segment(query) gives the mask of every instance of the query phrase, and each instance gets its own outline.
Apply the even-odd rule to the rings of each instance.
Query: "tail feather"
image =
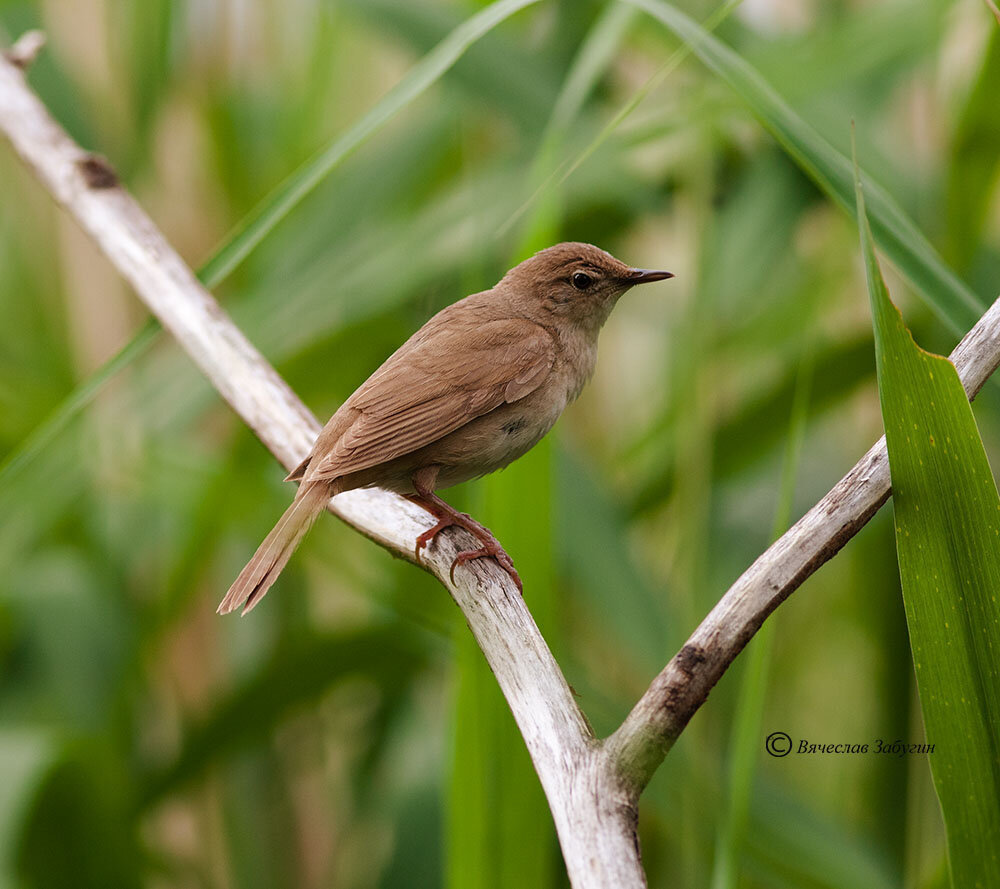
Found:
[[[230,588],[217,610],[221,614],[226,614],[242,606],[244,615],[256,605],[272,585],[315,520],[324,508],[331,494],[327,484],[320,483],[301,486],[292,503],[262,543]]]

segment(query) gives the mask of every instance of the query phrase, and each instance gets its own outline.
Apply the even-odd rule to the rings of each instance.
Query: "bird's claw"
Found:
[[[417,537],[414,552],[415,559],[419,560],[421,550],[434,540],[438,533],[447,528],[457,524],[454,520],[448,517],[444,517],[437,522],[433,527],[422,533]]]
[[[449,574],[451,580],[454,584],[454,573],[457,566],[479,558],[494,558],[501,568],[505,570],[514,582],[519,592],[523,595],[523,585],[518,573],[515,568],[511,559],[498,543],[494,541],[475,550],[464,551],[457,554],[452,563]]]
[[[459,552],[452,562],[449,573],[450,580],[453,584],[456,566],[480,558],[494,558],[501,568],[505,569],[523,596],[523,585],[511,559],[493,535],[465,513],[456,513],[452,515],[445,515],[439,518],[435,525],[422,533],[416,539],[414,553],[415,560],[419,561],[421,551],[431,543],[441,531],[453,526],[463,527],[479,539],[483,545],[478,549]]]

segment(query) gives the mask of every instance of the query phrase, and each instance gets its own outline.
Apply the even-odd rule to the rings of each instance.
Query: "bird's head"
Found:
[[[542,250],[509,271],[502,282],[515,289],[519,299],[523,293],[529,297],[534,310],[564,318],[596,333],[603,324],[621,295],[635,285],[674,277],[672,273],[630,267],[603,250],[587,243],[565,242]]]

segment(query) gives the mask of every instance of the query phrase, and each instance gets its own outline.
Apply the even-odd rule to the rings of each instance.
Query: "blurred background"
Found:
[[[165,334],[147,334],[95,385],[93,375],[144,327],[145,311],[112,269],[4,145],[0,147],[0,630],[0,887],[566,887],[551,818],[515,726],[457,608],[433,580],[328,517],[320,521],[261,608],[246,620],[217,617],[218,600],[292,496],[282,471]],[[804,176],[733,93],[655,20],[622,4],[548,0],[511,17],[325,178],[216,290],[227,309],[322,420],[435,310],[494,281],[525,254],[558,240],[590,240],[634,265],[672,269],[677,280],[629,293],[606,326],[596,378],[545,443],[505,472],[447,495],[493,528],[520,568],[529,605],[599,735],[610,732],[719,596],[779,531],[829,489],[881,433],[870,322],[855,224]],[[925,756],[766,756],[763,739],[774,730],[816,743],[922,740],[888,507],[775,614],[765,643],[736,662],[683,735],[641,799],[641,836],[651,887],[944,887],[944,834]],[[275,186],[350,126],[447,33],[486,4],[465,0],[1,0],[2,42],[41,26],[50,40],[29,78],[73,137],[106,157],[195,269]],[[715,29],[835,146],[847,151],[854,119],[861,165],[890,192],[984,303],[993,301],[1000,281],[1000,197],[998,193],[1000,30],[980,0],[746,0]],[[887,268],[889,288],[922,346],[947,353],[957,337]],[[989,385],[975,408],[989,453],[1000,443],[1000,390]],[[698,21],[718,11],[700,0],[680,4]]]

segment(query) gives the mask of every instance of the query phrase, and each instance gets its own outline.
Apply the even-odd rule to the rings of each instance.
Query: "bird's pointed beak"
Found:
[[[664,280],[674,277],[674,274],[668,271],[641,269],[632,269],[628,277],[629,283],[633,285]]]

